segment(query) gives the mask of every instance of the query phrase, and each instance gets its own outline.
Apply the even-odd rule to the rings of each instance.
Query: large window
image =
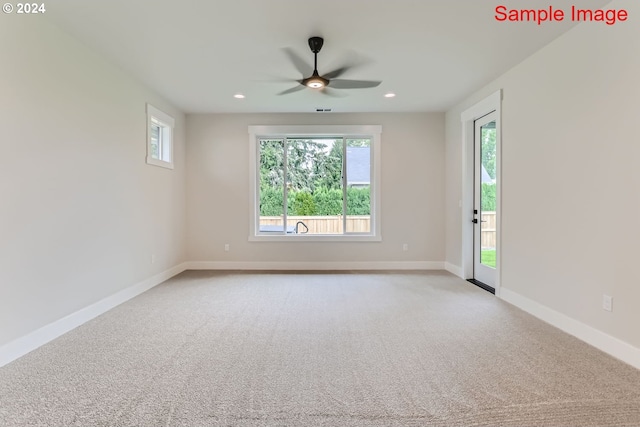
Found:
[[[250,240],[280,240],[284,239],[313,240],[342,239],[353,240],[379,240],[379,216],[376,211],[379,204],[377,179],[379,167],[380,126],[270,127],[250,127],[252,158],[252,211]]]

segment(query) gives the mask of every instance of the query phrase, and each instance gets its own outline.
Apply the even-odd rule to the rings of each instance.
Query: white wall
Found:
[[[42,18],[2,14],[0,18],[0,212],[0,347],[96,302],[185,261],[185,120],[183,114]],[[146,119],[145,102],[150,102],[176,117],[175,148],[176,168],[172,171],[145,164]],[[151,254],[156,254],[156,263],[150,263]]]
[[[638,217],[640,210],[640,147],[637,124],[640,117],[640,55],[640,27],[637,22],[640,12],[637,2],[614,2],[607,7],[628,8],[631,20],[611,26],[594,23],[582,23],[448,112],[446,116],[447,147],[446,220],[447,238],[446,259],[450,263],[461,267],[461,214],[458,204],[461,194],[461,132],[460,113],[499,88],[503,88],[502,191],[502,287],[513,294],[640,349],[640,285],[637,270],[640,236]],[[603,293],[614,296],[614,311],[610,313],[601,309]]]
[[[258,114],[254,115],[232,114],[187,115],[188,150],[188,258],[193,261],[236,262],[244,263],[267,262],[307,263],[312,262],[407,262],[444,261],[444,114],[328,114]],[[328,243],[249,242],[249,144],[248,125],[278,125],[282,124],[296,125],[311,124],[382,124],[381,186],[382,198],[382,242]],[[402,243],[409,243],[409,251],[402,252]],[[224,252],[224,243],[230,243],[231,251]]]

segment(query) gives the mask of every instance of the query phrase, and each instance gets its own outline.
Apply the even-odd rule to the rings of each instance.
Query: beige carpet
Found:
[[[0,425],[5,426],[529,426],[640,426],[640,372],[557,330],[448,273],[304,274],[253,274],[186,272],[20,359],[0,369]]]

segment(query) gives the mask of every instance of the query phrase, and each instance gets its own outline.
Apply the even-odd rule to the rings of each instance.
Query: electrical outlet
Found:
[[[224,245],[224,251],[227,252],[230,250],[230,246],[228,243]]]
[[[409,247],[407,243],[404,243],[403,246],[403,251],[408,251]]]
[[[156,260],[155,254],[152,254],[151,256],[151,260],[150,260],[153,265],[155,262],[155,258]]]
[[[602,305],[603,309],[607,311],[612,311],[612,296],[611,296],[604,294],[603,296],[603,300]]]

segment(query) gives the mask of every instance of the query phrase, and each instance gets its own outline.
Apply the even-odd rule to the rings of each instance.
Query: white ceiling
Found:
[[[320,108],[331,108],[335,112],[379,112],[444,111],[544,46],[574,25],[571,21],[537,24],[532,22],[500,23],[494,19],[494,9],[499,3],[514,7],[548,7],[547,3],[512,0],[300,0],[57,0],[47,4],[47,16],[72,35],[162,95],[185,112],[310,112]],[[306,44],[309,36],[323,36],[326,42],[318,58],[320,75],[351,61],[367,63],[340,77],[346,79],[383,80],[382,85],[371,89],[340,90],[344,98],[329,97],[310,89],[283,96],[275,94],[296,85],[293,80],[303,78],[284,53],[283,48],[290,47],[312,65],[313,55]],[[580,7],[602,7],[608,0],[580,0]],[[553,7],[569,10],[573,0],[553,0]],[[398,96],[389,100],[382,96],[390,90]],[[242,101],[232,97],[238,91],[247,96]],[[292,83],[276,81],[283,78],[291,79]]]

